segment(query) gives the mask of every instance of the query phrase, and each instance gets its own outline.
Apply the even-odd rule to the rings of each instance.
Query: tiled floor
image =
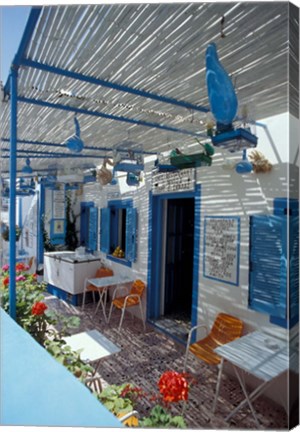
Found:
[[[148,324],[144,333],[141,321],[126,314],[121,334],[117,330],[120,316],[119,311],[113,311],[110,323],[106,324],[100,311],[93,321],[93,304],[86,304],[84,311],[79,307],[72,306],[48,294],[46,294],[48,307],[56,309],[67,315],[78,315],[81,319],[80,329],[75,329],[74,333],[85,330],[97,329],[113,342],[121,348],[120,352],[102,360],[101,373],[104,384],[121,384],[125,382],[130,382],[141,388],[150,395],[157,393],[157,383],[160,375],[167,370],[183,371],[184,347]],[[225,375],[221,384],[220,397],[215,415],[211,409],[215,391],[217,372],[215,367],[208,366],[189,356],[188,371],[194,380],[189,393],[189,401],[185,413],[185,417],[188,428],[197,429],[256,429],[255,422],[247,407],[237,413],[230,423],[226,423],[224,419],[243,398],[241,390],[236,380]],[[261,396],[253,403],[263,430],[270,429],[274,430],[287,429],[287,417],[284,409],[265,398]],[[137,409],[142,416],[148,413],[153,404],[144,399],[139,402]],[[173,412],[179,415],[181,407],[173,406]]]

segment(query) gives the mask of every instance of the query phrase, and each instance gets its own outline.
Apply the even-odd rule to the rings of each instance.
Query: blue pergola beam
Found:
[[[25,154],[25,156],[19,156],[22,157],[26,157],[26,155],[44,155],[45,157],[50,156],[54,157],[71,158],[75,157],[76,158],[102,158],[100,159],[107,157],[107,155],[101,155],[89,154],[91,155],[84,154],[86,155],[78,154],[73,154],[63,153],[59,152],[53,153],[47,151],[31,150],[21,150],[21,149],[16,151],[19,153]],[[11,150],[9,149],[2,149],[2,152],[8,152]]]
[[[205,113],[209,112],[211,110],[206,107],[193,104],[185,101],[177,100],[177,99],[134,88],[116,83],[104,80],[89,76],[79,73],[67,70],[52,66],[29,59],[22,59],[22,65],[58,75],[61,75],[70,78],[109,88],[115,90],[132,94],[138,96],[159,101],[165,103],[186,108],[190,110],[199,111]]]
[[[24,140],[18,139],[17,142],[18,143],[26,145],[40,145],[52,147],[63,148],[65,149],[67,147],[63,144],[55,143],[39,141],[28,140]],[[85,146],[87,145],[85,145],[83,150],[105,151],[112,151],[113,149],[109,147]],[[154,152],[150,152],[142,150],[137,149],[133,149],[134,154],[135,153],[140,153],[148,155],[155,155],[158,153]],[[2,143],[3,142],[9,142],[11,141],[7,138],[1,138]],[[124,149],[124,151],[128,151],[128,149]],[[117,148],[120,150],[122,149]]]
[[[82,114],[87,115],[104,118],[111,120],[114,120],[146,127],[155,128],[172,132],[177,133],[193,136],[199,137],[203,137],[207,138],[207,135],[178,128],[174,127],[151,122],[143,121],[144,120],[131,119],[126,117],[109,114],[98,111],[92,111],[80,108],[63,105],[64,104],[51,103],[47,101],[19,96],[18,101],[20,102],[46,107],[54,109],[58,109],[66,111],[70,111],[78,114]]]
[[[29,43],[33,34],[34,30],[42,9],[42,7],[33,6],[31,9],[26,25],[19,47],[17,52],[13,60],[12,64],[12,68],[18,69],[25,54]],[[10,78],[8,78],[4,88],[4,95],[9,94],[10,84]]]

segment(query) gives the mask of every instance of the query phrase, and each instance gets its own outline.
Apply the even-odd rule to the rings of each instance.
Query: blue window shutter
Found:
[[[290,308],[290,319],[293,320],[299,316],[299,216],[291,216],[289,219],[290,237],[290,250],[289,248],[290,255],[290,271],[289,276]]]
[[[88,230],[89,228],[88,244],[88,248],[93,251],[97,250],[97,241],[98,221],[98,208],[92,206],[89,210],[89,225]]]
[[[136,259],[137,247],[136,242],[137,244],[137,212],[136,208],[128,207],[127,206],[126,213],[126,245],[125,254],[126,254],[125,258],[129,261],[134,262]]]
[[[109,249],[110,229],[110,208],[102,208],[101,210],[100,233],[100,250],[105,253],[109,253]]]
[[[268,215],[256,215],[250,217],[250,262],[249,285],[249,307],[260,312],[267,313],[275,317],[286,318],[287,292],[287,230],[286,217],[282,216]]]
[[[88,246],[88,228],[89,212],[89,208],[94,207],[94,203],[92,202],[81,202],[80,221],[80,244],[84,246]]]

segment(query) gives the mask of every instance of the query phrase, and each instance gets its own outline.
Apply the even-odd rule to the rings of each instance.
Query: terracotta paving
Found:
[[[104,385],[119,384],[130,382],[141,388],[150,395],[157,393],[157,383],[161,374],[167,370],[175,370],[181,372],[183,367],[185,347],[151,326],[147,324],[145,333],[140,319],[130,317],[130,313],[126,313],[121,334],[117,330],[120,317],[119,311],[113,311],[110,323],[106,324],[100,309],[93,320],[94,305],[91,303],[86,305],[84,311],[79,307],[73,306],[46,293],[48,308],[59,310],[66,315],[78,315],[81,319],[80,328],[73,331],[75,333],[86,330],[96,329],[121,348],[120,352],[102,360],[100,371]],[[226,417],[243,398],[242,392],[237,381],[227,375],[223,375],[218,405],[215,414],[211,409],[216,388],[217,371],[215,367],[206,365],[189,355],[188,370],[194,382],[189,390],[189,399],[184,415],[188,429],[251,429],[257,429],[250,410],[246,407],[239,411],[229,423],[225,422]],[[287,429],[287,416],[285,410],[280,406],[262,396],[257,399],[253,404],[262,429],[276,430]],[[141,399],[137,406],[140,416],[147,415],[154,404],[145,399]],[[180,414],[182,406],[176,405],[171,409],[176,415]]]

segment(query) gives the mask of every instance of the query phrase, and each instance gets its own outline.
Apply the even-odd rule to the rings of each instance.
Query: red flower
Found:
[[[24,263],[20,262],[21,263],[17,263],[16,266],[16,271],[22,271],[26,270],[26,267]]]
[[[3,285],[6,286],[9,284],[9,278],[7,275],[3,280]]]
[[[160,392],[163,396],[164,402],[177,402],[181,400],[188,400],[188,384],[186,379],[183,374],[173,371],[167,371],[161,375],[158,385]]]
[[[32,306],[32,310],[31,311],[33,315],[43,315],[46,309],[48,308],[46,304],[42,302],[37,302]]]

